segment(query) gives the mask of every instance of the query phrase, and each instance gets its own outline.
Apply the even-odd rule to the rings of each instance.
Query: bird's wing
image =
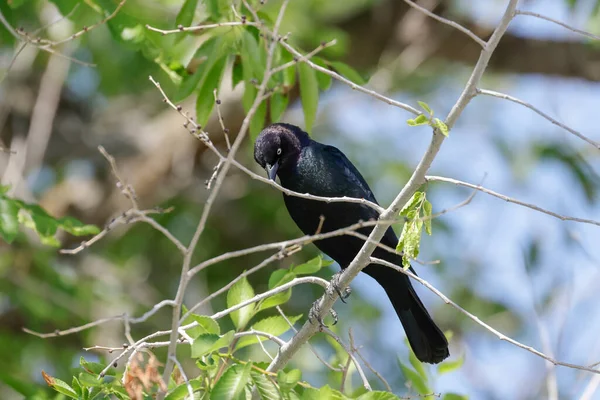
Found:
[[[378,204],[373,193],[364,178],[350,160],[346,157],[344,153],[335,147],[327,145],[323,146],[330,159],[334,161],[336,166],[340,169],[337,171],[342,173],[349,187],[352,187],[352,194],[348,193],[347,195],[352,197],[363,198],[372,202]]]

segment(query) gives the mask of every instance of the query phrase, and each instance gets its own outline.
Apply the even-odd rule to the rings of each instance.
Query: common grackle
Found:
[[[269,126],[262,131],[255,142],[254,155],[256,162],[266,169],[269,179],[275,180],[278,175],[282,186],[293,191],[325,197],[337,197],[346,196],[366,199],[376,204],[375,197],[361,174],[339,149],[312,140],[306,132],[291,124],[278,123]],[[435,324],[414,290],[407,276],[390,268],[376,264],[371,264],[362,270],[377,281],[385,290],[403,326],[413,351],[421,362],[438,363],[449,356],[448,343],[444,335]],[[347,227],[361,220],[378,219],[378,212],[363,204],[341,202],[329,203],[284,194],[284,201],[291,217],[305,234],[314,234],[320,223],[320,216],[324,217],[321,229],[323,233]],[[316,246],[340,265],[342,269],[348,266],[364,244],[363,240],[354,236],[344,235],[317,241]],[[403,257],[377,247],[372,256],[400,265]],[[395,248],[398,240],[393,230],[389,227],[381,241],[382,244]],[[373,227],[365,227],[358,230],[365,235],[369,235]]]

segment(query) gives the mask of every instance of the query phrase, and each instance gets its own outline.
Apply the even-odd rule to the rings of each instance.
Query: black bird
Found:
[[[278,175],[282,186],[293,191],[326,197],[336,197],[347,196],[377,202],[367,183],[357,169],[338,148],[313,141],[306,132],[291,124],[278,123],[269,126],[262,131],[255,142],[254,155],[256,162],[266,169],[269,179],[275,180]],[[403,326],[413,351],[421,362],[438,363],[449,356],[448,343],[443,333],[435,324],[414,290],[407,276],[390,268],[376,264],[371,264],[362,270],[377,281],[385,290]],[[320,216],[325,216],[321,229],[323,233],[347,227],[361,220],[377,219],[379,215],[374,209],[365,205],[344,202],[328,203],[284,194],[284,201],[291,217],[305,234],[315,234],[320,222]],[[365,242],[354,236],[344,235],[314,242],[318,248],[332,258],[344,269],[349,265]],[[372,255],[398,265],[402,264],[402,256],[377,248]],[[381,241],[382,244],[395,248],[398,240],[393,230],[389,227]],[[367,226],[358,231],[368,236],[373,228]]]

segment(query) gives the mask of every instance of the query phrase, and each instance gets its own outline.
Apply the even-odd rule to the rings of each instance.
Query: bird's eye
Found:
[[[281,155],[282,151],[282,149],[280,148],[277,149],[277,154],[278,156]]]

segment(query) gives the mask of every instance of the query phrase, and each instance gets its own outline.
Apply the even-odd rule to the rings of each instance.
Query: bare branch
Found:
[[[372,367],[370,363],[366,361],[366,359],[360,354],[359,349],[355,345],[351,327],[349,330],[349,334],[350,346],[353,352],[357,354],[358,356],[371,372],[377,376],[379,380],[383,383],[386,388],[387,392],[393,392],[389,384],[385,378],[376,370]]]
[[[359,363],[356,359],[351,348],[348,347],[336,334],[326,327],[322,327],[321,331],[325,333],[331,337],[341,346],[342,346],[355,366],[360,377],[363,383],[363,387],[368,391],[373,391]]]
[[[307,343],[311,351],[319,361],[325,365],[328,368],[333,371],[338,372],[342,372],[343,370],[339,368],[334,367],[320,356],[314,347],[309,341],[308,343]],[[280,306],[276,306],[276,308],[279,313],[284,319],[295,333],[299,332],[298,331],[292,323],[287,317],[283,311]]]
[[[409,271],[405,270],[401,267],[387,261],[377,258],[371,257],[371,262],[386,266],[394,269],[399,272],[403,273],[420,283],[438,296],[447,304],[449,304],[475,322],[487,330],[491,332],[501,340],[505,341],[536,355],[550,362],[555,365],[591,372],[596,374],[600,374],[600,370],[574,364],[566,363],[558,361],[539,351],[532,347],[523,344],[503,334],[489,325],[485,323],[478,317],[470,313],[451,300],[428,282]]]
[[[453,21],[444,18],[433,13],[429,10],[417,4],[410,0],[404,0],[408,5],[420,11],[430,17],[436,20],[452,27],[464,33],[471,38],[484,49],[486,45],[486,42],[480,38],[474,33],[468,29],[457,23]]]
[[[600,143],[588,138],[584,135],[577,131],[571,128],[566,125],[559,122],[527,102],[506,94],[489,90],[481,89],[477,89],[477,93],[485,95],[499,98],[513,102],[524,106],[532,110],[555,125],[556,125],[562,128],[576,136],[590,144],[600,150]]]
[[[306,60],[304,56],[290,45],[284,41],[280,41],[280,43],[284,48],[304,62],[312,68],[350,86],[354,90],[364,93],[388,104],[402,109],[416,115],[422,114],[421,112],[410,105],[397,101],[357,84],[333,71],[318,65],[309,60]]]
[[[213,24],[201,25],[186,27],[181,25],[176,29],[168,30],[164,30],[157,28],[151,26],[147,24],[145,27],[149,30],[160,33],[163,35],[174,34],[188,32],[194,32],[221,27],[245,26],[261,26],[258,23],[244,20],[237,22],[237,21],[217,23]]]
[[[456,185],[462,186],[477,190],[508,202],[523,206],[531,209],[551,216],[564,221],[571,221],[600,226],[600,221],[566,216],[547,210],[535,205],[517,200],[485,188],[479,185],[476,185],[450,178],[435,176],[426,176],[426,181],[436,181],[452,183]]]
[[[239,332],[234,334],[234,339],[246,336],[261,336],[266,338],[274,342],[280,346],[285,345],[285,341],[278,337],[269,333],[252,329],[248,331]],[[259,343],[261,343],[260,340]]]
[[[188,378],[184,371],[182,366],[178,360],[175,356],[170,356],[172,357],[172,361],[175,363],[179,370],[181,375],[183,378],[187,388],[190,399],[194,399],[194,390],[190,383]]]
[[[600,40],[600,36],[595,35],[589,32],[575,28],[567,24],[552,18],[537,13],[526,11],[520,10],[516,10],[515,15],[522,15],[535,17],[544,20],[548,21],[561,26],[573,32],[595,40]]]

